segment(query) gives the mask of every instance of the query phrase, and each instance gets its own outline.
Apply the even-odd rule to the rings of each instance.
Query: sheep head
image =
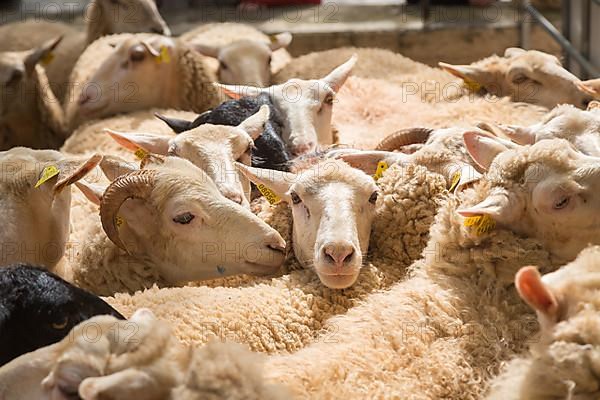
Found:
[[[103,227],[110,240],[134,257],[144,260],[157,269],[161,277],[171,284],[237,274],[265,275],[275,273],[284,261],[285,242],[279,234],[247,209],[224,197],[207,174],[185,159],[174,157],[161,158],[154,156],[143,169],[123,174],[115,179],[101,195],[94,187],[88,187],[84,192],[88,198],[100,205],[100,214]]]
[[[356,281],[363,262],[363,255],[367,252],[371,227],[374,216],[378,191],[373,179],[369,176],[341,161],[329,160],[297,173],[292,173],[248,167],[238,163],[239,169],[254,183],[268,188],[277,196],[291,205],[293,218],[293,246],[296,259],[305,267],[314,267],[322,283],[328,287],[341,289],[349,287]]]
[[[525,50],[518,48],[508,48],[503,57],[491,57],[470,65],[452,65],[444,63],[439,63],[440,67],[452,74],[462,79],[470,86],[476,89],[481,87],[490,93],[500,96],[511,96],[512,100],[538,104],[550,108],[563,103],[569,103],[581,108],[586,108],[588,103],[597,96],[593,89],[587,86],[578,78],[562,67],[561,63],[555,56],[535,50]]]
[[[99,118],[117,113],[127,112],[170,104],[177,104],[178,94],[174,93],[172,85],[177,80],[179,48],[173,39],[157,35],[144,35],[133,35],[121,42],[109,56],[105,58],[91,78],[85,83],[77,102],[76,114],[87,119]]]
[[[171,32],[158,10],[155,0],[93,0],[86,10],[86,16],[88,21],[88,44],[102,36],[106,35],[122,33],[155,33],[170,36]]]
[[[228,95],[234,98],[246,96],[257,96],[262,93],[268,93],[274,105],[284,115],[284,122],[283,139],[294,155],[300,155],[314,151],[318,144],[333,144],[333,138],[331,124],[332,112],[336,94],[350,75],[358,57],[354,55],[346,62],[335,69],[324,78],[311,80],[292,79],[285,83],[265,88],[246,86],[217,85]]]
[[[285,33],[271,36],[271,42],[267,43],[263,41],[253,40],[241,40],[219,47],[206,44],[195,44],[193,47],[203,55],[219,60],[218,76],[219,82],[224,84],[239,85],[249,85],[259,87],[265,87],[270,85],[271,79],[271,58],[274,51],[287,47],[290,43],[292,39],[291,33]]]
[[[0,237],[4,245],[0,260],[0,266],[18,262],[27,262],[53,268],[63,256],[69,232],[71,195],[70,190],[65,188],[81,179],[100,162],[101,156],[84,157],[65,156],[54,150],[35,150],[17,147],[0,153],[0,167],[3,173],[0,184],[3,188],[3,214],[4,228]]]
[[[490,188],[487,197],[478,204],[460,209],[458,213],[464,217],[487,216],[500,225],[517,233],[538,239],[545,244],[547,250],[560,258],[571,260],[589,243],[598,243],[600,222],[600,200],[597,195],[600,189],[600,158],[588,156],[578,152],[565,139],[542,140],[532,145],[504,151],[496,143],[492,146],[484,141],[478,141],[477,146],[468,146],[471,156],[482,165],[489,169],[484,178],[489,182]]]

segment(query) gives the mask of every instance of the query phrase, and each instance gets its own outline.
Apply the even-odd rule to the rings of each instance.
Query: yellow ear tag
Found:
[[[119,228],[123,225],[125,221],[124,220],[121,216],[117,215],[115,218],[115,223],[117,227],[118,228]]]
[[[145,159],[148,155],[149,153],[145,150],[141,148],[138,148],[134,153],[136,157],[140,159],[141,160]]]
[[[43,66],[45,66],[49,64],[53,61],[55,57],[53,53],[51,52],[50,52],[44,56],[40,61]]]
[[[375,173],[373,176],[374,180],[377,180],[382,177],[383,173],[384,172],[389,168],[388,164],[384,161],[380,161],[377,166],[377,168]]]
[[[47,181],[56,176],[60,173],[60,171],[56,166],[52,165],[51,166],[45,167],[40,178],[37,183],[36,182],[35,188],[37,188]]]
[[[480,84],[473,80],[468,78],[463,78],[464,84],[467,88],[469,90],[473,92],[479,92],[482,88],[482,86]]]
[[[466,227],[470,227],[474,228],[477,235],[481,235],[488,232],[492,231],[495,227],[496,223],[490,216],[486,215],[478,215],[480,216],[466,217],[463,224]]]
[[[456,172],[455,172],[452,177],[451,185],[449,189],[450,192],[453,192],[456,188],[457,187],[461,177],[461,172],[460,170]]]
[[[275,44],[277,41],[277,36],[275,35],[271,35],[270,34],[269,39],[272,44]]]
[[[161,46],[159,56],[156,57],[156,61],[159,63],[170,63],[171,60],[169,52],[167,47],[165,46]]]
[[[264,185],[262,184],[258,184],[257,187],[261,194],[267,199],[270,204],[274,204],[280,201],[281,199],[270,189]]]

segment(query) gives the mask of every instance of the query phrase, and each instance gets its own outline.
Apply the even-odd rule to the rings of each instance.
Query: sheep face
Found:
[[[106,130],[114,139],[125,147],[133,151],[140,149],[156,154],[175,156],[187,159],[208,174],[225,197],[249,209],[250,189],[249,181],[242,175],[238,173],[234,165],[236,160],[250,166],[251,160],[251,155],[255,140],[263,133],[264,127],[269,117],[269,106],[263,106],[258,112],[248,118],[236,127],[207,124],[186,131],[175,137],[160,136],[148,134],[122,133]]]
[[[481,203],[458,211],[464,217],[488,215],[499,224],[518,233],[539,239],[551,253],[568,260],[573,259],[587,244],[598,243],[600,220],[600,200],[598,196],[600,188],[600,159],[579,153],[564,139],[542,140],[532,146],[501,152],[503,148],[496,146],[492,147],[482,141],[476,146],[467,146],[471,155],[480,165],[489,166],[486,178],[491,186],[488,196]]]
[[[77,114],[87,119],[96,118],[123,112],[127,112],[161,105],[169,102],[168,97],[173,90],[169,90],[170,82],[176,81],[177,65],[176,59],[178,51],[174,41],[165,37],[152,35],[144,39],[132,37],[122,42],[111,55],[107,57],[84,87],[78,100],[77,109]]]
[[[271,79],[271,57],[273,52],[281,48],[287,47],[291,41],[292,37],[290,33],[283,33],[278,35],[274,35],[270,43],[254,40],[245,40],[237,41],[221,47],[199,44],[194,45],[194,48],[204,55],[215,58],[219,61],[218,76],[219,82],[226,84],[239,85],[249,85],[259,87],[265,87],[270,85]]]
[[[252,182],[266,186],[291,205],[293,218],[293,245],[296,258],[305,267],[314,267],[322,283],[328,287],[340,289],[350,287],[356,280],[363,262],[363,255],[367,252],[371,227],[378,193],[377,188],[372,178],[360,171],[350,167],[344,162],[331,160],[320,163],[311,168],[298,173],[292,173],[254,168],[238,165]]]
[[[318,144],[333,144],[333,137],[331,127],[332,110],[336,95],[350,74],[358,58],[354,55],[350,60],[334,69],[331,73],[322,79],[312,80],[293,79],[283,84],[264,88],[259,88],[251,86],[233,86],[219,85],[229,96],[236,98],[247,96],[257,96],[262,93],[268,93],[274,105],[284,115],[283,139],[293,155],[301,155],[315,150]]]
[[[87,16],[90,21],[90,25],[97,24],[102,25],[104,35],[122,33],[141,33],[145,32],[161,34],[167,36],[171,35],[170,30],[158,10],[154,0],[95,0],[90,5]]]
[[[469,83],[483,87],[487,92],[500,96],[511,96],[513,100],[538,104],[550,108],[563,103],[572,104],[581,108],[586,108],[588,103],[593,99],[596,94],[592,88],[588,87],[578,78],[562,67],[561,63],[555,56],[538,51],[532,50],[527,51],[519,48],[508,48],[502,58],[493,57],[471,65],[452,65],[444,63],[438,64],[445,70]]]
[[[278,270],[284,260],[285,242],[279,234],[247,209],[225,198],[208,175],[188,161],[177,157],[167,157],[149,163],[144,169],[120,176],[106,190],[102,196],[100,210],[103,227],[109,238],[118,246],[133,256],[152,264],[167,282],[176,283],[244,273],[258,275],[272,274]]]
[[[65,157],[58,152],[50,150],[34,150],[18,147],[4,152],[0,152],[0,159],[2,195],[0,202],[3,213],[3,228],[0,239],[4,245],[0,257],[0,265],[22,262],[26,262],[53,268],[63,256],[69,232],[69,224],[71,193],[67,186],[79,180],[100,162],[101,157],[96,155],[90,158]]]

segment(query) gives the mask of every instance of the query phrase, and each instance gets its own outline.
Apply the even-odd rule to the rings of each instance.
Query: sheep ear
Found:
[[[270,110],[268,105],[262,105],[256,113],[249,117],[241,123],[238,127],[244,130],[254,140],[261,136],[264,131],[264,127],[269,118]]]
[[[587,107],[587,111],[595,110],[596,109],[600,109],[600,101],[598,101],[594,100],[589,103]]]
[[[204,44],[194,44],[193,47],[196,51],[205,56],[211,57],[214,58],[218,58],[220,50],[220,48],[216,46],[212,46]]]
[[[169,148],[169,142],[171,138],[167,136],[163,136],[137,133],[125,133],[119,132],[109,129],[105,129],[105,132],[111,136],[115,141],[128,150],[135,151],[141,148],[142,149],[155,154],[166,155]]]
[[[63,37],[61,35],[60,37],[50,40],[46,42],[39,47],[28,52],[24,60],[25,67],[28,74],[31,74],[39,61],[45,58],[50,56],[52,51],[56,48],[61,41]]]
[[[597,98],[600,96],[600,79],[593,79],[585,81],[584,81],[577,84],[577,85],[580,89],[581,90],[586,93]]]
[[[341,159],[354,168],[359,169],[372,176],[376,172],[379,162],[384,161],[389,165],[394,163],[409,162],[410,156],[406,154],[400,153],[381,151],[359,151],[345,152],[345,150],[334,151],[334,158]]]
[[[100,164],[100,167],[104,174],[111,182],[118,178],[118,177],[138,170],[137,166],[133,163],[128,162],[118,157],[112,156],[104,156],[104,157]]]
[[[330,86],[333,91],[337,93],[342,86],[350,75],[358,59],[358,55],[353,54],[351,58],[347,61],[333,70],[332,72],[322,79],[325,82]]]
[[[511,48],[507,48],[504,53],[504,57],[509,58],[515,57],[519,55],[526,53],[526,50],[521,48],[515,47],[509,47]]]
[[[275,51],[281,48],[285,48],[291,43],[292,39],[292,34],[288,32],[285,32],[274,35],[269,36],[270,42],[269,46],[272,51]]]
[[[155,117],[161,120],[167,124],[174,132],[178,134],[191,129],[192,122],[181,119],[171,118],[162,115],[155,112]]]
[[[535,143],[535,135],[529,128],[511,125],[507,125],[486,123],[479,123],[477,126],[481,129],[492,134],[497,137],[502,138],[506,138],[520,145],[529,145]]]
[[[85,176],[99,164],[103,158],[100,154],[95,154],[88,159],[78,160],[66,160],[60,163],[60,170],[56,184],[53,189],[54,194],[58,194],[66,187],[80,180]]]
[[[463,79],[467,83],[471,83],[482,84],[482,76],[488,71],[477,66],[467,65],[456,65],[448,64],[443,62],[439,62],[438,66],[444,70],[457,77]]]
[[[490,137],[477,132],[465,132],[463,135],[463,140],[467,150],[474,162],[484,170],[488,170],[495,157],[500,153],[509,149],[505,145]]]
[[[257,168],[247,166],[236,161],[236,166],[240,172],[256,185],[263,185],[285,201],[289,201],[290,198],[288,193],[290,188],[297,179],[298,177],[296,174],[282,171]]]
[[[75,185],[84,195],[87,199],[98,206],[101,204],[102,197],[105,190],[105,188],[85,182],[86,181],[80,181],[75,183]]]
[[[255,97],[268,90],[268,88],[260,88],[252,86],[236,85],[227,85],[214,82],[213,84],[216,88],[221,90],[225,94],[231,98],[235,100],[239,99],[243,97]]]
[[[532,266],[528,266],[520,269],[515,276],[515,285],[521,298],[534,309],[546,316],[551,317],[555,317],[559,307],[556,297],[549,287],[545,285],[537,268]]]
[[[467,208],[458,209],[457,213],[464,217],[469,217],[486,215],[497,221],[498,220],[502,220],[506,210],[510,207],[508,195],[509,194],[502,192],[491,193],[486,199],[475,205]]]

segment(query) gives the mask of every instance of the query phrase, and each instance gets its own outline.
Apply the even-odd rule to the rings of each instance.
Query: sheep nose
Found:
[[[291,147],[291,151],[294,156],[299,156],[308,153],[316,149],[316,143],[313,141],[307,141],[309,142],[294,143]]]
[[[84,92],[81,93],[78,99],[78,103],[79,105],[83,105],[89,102],[92,98],[92,96],[84,91]]]
[[[334,264],[338,268],[342,267],[351,261],[355,252],[354,246],[348,242],[332,242],[334,243],[329,243],[323,246],[323,258],[328,261]]]
[[[272,250],[278,251],[284,253],[285,253],[286,247],[286,243],[284,239],[277,233],[278,234],[273,234],[268,236],[265,240],[263,244]]]
[[[227,191],[222,194],[226,197],[226,198],[236,203],[241,205],[243,201],[243,197],[240,193]]]

